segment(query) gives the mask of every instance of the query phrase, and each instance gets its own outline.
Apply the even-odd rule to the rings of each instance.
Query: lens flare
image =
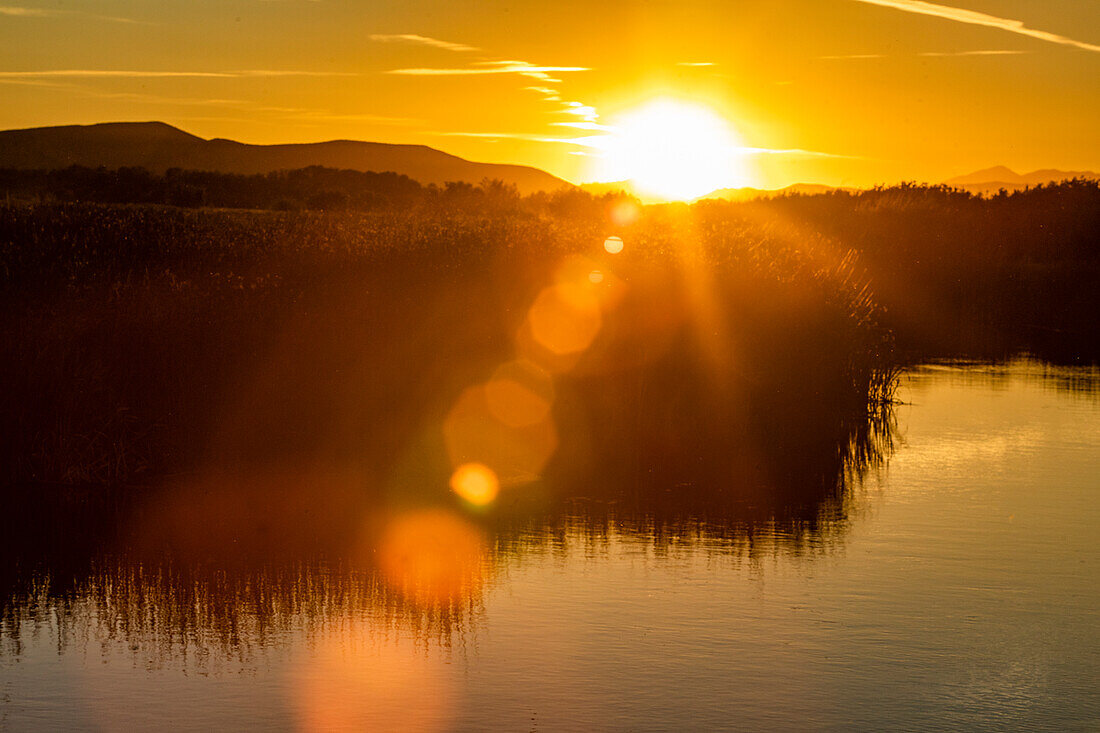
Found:
[[[467,598],[481,588],[484,577],[485,540],[482,532],[473,525],[445,510],[429,509],[400,516],[390,522],[383,534],[378,550],[379,568],[388,585],[406,596],[421,602],[435,603]]]
[[[475,386],[464,391],[449,412],[442,425],[444,441],[448,456],[453,467],[474,463],[490,467],[503,485],[515,485],[536,479],[558,447],[558,436],[547,405],[541,420],[522,425],[508,425],[497,416],[490,405],[486,386]],[[523,418],[517,422],[524,422],[532,417],[527,409],[538,405],[519,406],[514,404],[505,406],[512,417]]]
[[[609,213],[609,217],[614,224],[619,227],[625,227],[635,222],[640,214],[640,209],[638,205],[630,201],[621,201],[611,206]]]
[[[623,248],[623,240],[617,236],[609,236],[604,243],[604,250],[611,254],[617,254],[621,252]]]
[[[599,284],[603,282],[604,278],[603,273],[599,270],[592,270],[589,274],[588,278],[591,283],[595,284]]]
[[[499,493],[499,482],[495,473],[485,465],[478,463],[467,463],[456,469],[451,478],[450,485],[453,491],[468,502],[477,506],[485,506],[491,503]]]
[[[497,369],[485,387],[486,402],[492,415],[505,425],[515,428],[533,425],[548,418],[554,397],[554,388],[549,374],[535,364],[522,360],[506,362]]]
[[[599,301],[587,286],[575,283],[561,283],[545,289],[538,295],[528,314],[528,322],[533,338],[547,350],[557,355],[573,354],[583,351],[589,347],[597,336],[602,324]]]

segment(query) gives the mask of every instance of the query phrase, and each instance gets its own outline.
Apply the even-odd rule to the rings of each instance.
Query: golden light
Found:
[[[485,506],[492,502],[499,493],[499,482],[495,473],[485,465],[478,463],[468,463],[460,466],[453,474],[450,481],[450,485],[453,491],[468,502],[477,506]]]
[[[557,448],[558,438],[547,400],[544,406],[537,400],[526,398],[523,404],[500,405],[500,401],[516,393],[506,388],[503,395],[486,385],[480,385],[464,390],[446,417],[442,426],[445,447],[452,466],[457,468],[466,464],[480,464],[491,469],[500,483],[506,486],[514,486],[536,479]],[[500,417],[502,410],[514,425],[507,424]],[[532,421],[537,412],[542,417]]]
[[[604,243],[604,250],[611,254],[617,254],[621,252],[623,248],[623,240],[617,236],[609,236]]]
[[[485,540],[482,532],[466,521],[444,510],[429,509],[398,517],[389,523],[383,535],[377,554],[380,572],[389,585],[406,596],[420,602],[437,603],[468,597],[479,590],[484,579]]]
[[[624,227],[628,226],[636,221],[640,213],[639,207],[631,201],[621,201],[611,206],[609,213],[609,217],[612,223],[620,227]]]
[[[522,359],[501,364],[485,386],[485,396],[488,407],[493,416],[506,426],[515,428],[533,425],[546,419],[549,415],[554,397],[553,383],[549,373],[532,363]]]
[[[589,289],[574,283],[560,283],[543,290],[536,299],[528,314],[528,323],[534,339],[550,352],[560,355],[579,353],[588,348],[595,339],[602,325],[599,300]]]
[[[386,627],[379,628],[364,620],[356,619],[326,627],[326,634],[312,643],[311,656],[292,673],[290,691],[296,708],[297,728],[304,733],[340,731],[370,731],[399,730],[409,733],[434,733],[453,729],[455,712],[460,699],[456,684],[443,662],[414,648],[389,642]]]
[[[592,270],[589,274],[589,281],[594,284],[599,284],[603,282],[604,278],[603,273],[599,270]]]
[[[664,98],[650,102],[615,119],[610,132],[597,146],[602,150],[600,180],[630,180],[640,193],[667,200],[690,200],[718,189],[745,185],[747,178],[744,162],[740,153],[741,142],[726,120],[714,111],[704,106]]]

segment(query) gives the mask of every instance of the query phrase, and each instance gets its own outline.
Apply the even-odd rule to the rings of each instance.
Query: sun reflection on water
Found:
[[[378,565],[383,577],[390,586],[406,596],[428,604],[469,597],[480,588],[484,580],[486,543],[483,533],[474,525],[449,511],[441,509],[426,509],[398,516],[390,521],[383,534],[378,550]]]

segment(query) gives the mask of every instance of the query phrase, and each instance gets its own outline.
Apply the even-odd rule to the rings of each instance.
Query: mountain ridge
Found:
[[[176,168],[243,174],[260,174],[319,165],[334,168],[404,174],[425,185],[459,181],[478,183],[487,177],[515,185],[523,193],[571,188],[571,183],[531,166],[474,162],[421,144],[397,144],[350,140],[335,140],[313,143],[254,145],[224,138],[205,139],[160,121],[144,122],[119,122],[30,128],[0,131],[0,168],[31,169],[53,169],[77,165],[112,168],[141,167],[157,173]]]
[[[993,195],[1002,189],[1013,191],[1077,178],[1100,179],[1100,173],[1089,171],[1064,171],[1057,169],[1040,169],[1024,174],[1018,174],[1005,166],[999,165],[944,180],[943,185],[968,191],[973,194]],[[820,184],[797,183],[778,189],[735,188],[716,190],[697,199],[722,199],[735,201],[797,193],[802,194],[822,193],[835,190],[858,191],[857,187],[837,187]]]

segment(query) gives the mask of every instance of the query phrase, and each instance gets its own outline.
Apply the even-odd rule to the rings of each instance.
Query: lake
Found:
[[[429,510],[412,513],[360,554],[295,551],[231,562],[202,544],[159,553],[141,550],[125,520],[108,536],[82,518],[25,532],[0,585],[0,728],[16,730],[197,730],[251,728],[270,730],[686,730],[691,729],[1100,730],[1100,622],[1100,369],[1055,367],[1023,360],[1004,365],[944,363],[913,368],[902,374],[885,457],[850,476],[842,491],[817,497],[812,511],[777,512],[765,501],[745,500],[726,513],[651,511],[580,490],[558,509],[484,523]],[[691,485],[666,486],[663,507]],[[199,534],[219,538],[224,528],[209,524]],[[434,542],[446,549],[438,555],[416,554]],[[414,589],[394,578],[421,580]],[[226,534],[229,547],[247,541]]]

